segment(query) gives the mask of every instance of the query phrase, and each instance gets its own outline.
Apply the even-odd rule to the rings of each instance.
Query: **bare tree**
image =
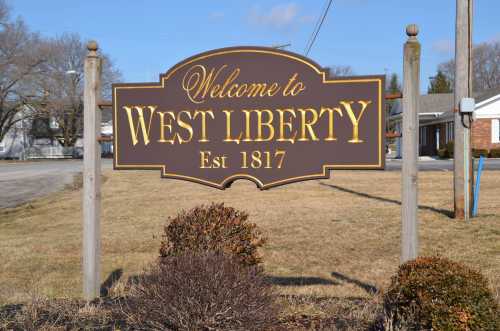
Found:
[[[500,42],[491,43],[483,43],[477,46],[474,50],[473,58],[474,65],[473,70],[474,80],[473,85],[474,89],[480,91],[497,87],[500,87]]]
[[[44,105],[41,109],[42,113],[57,124],[55,136],[63,147],[69,147],[74,146],[82,131],[83,117],[83,82],[84,60],[87,53],[86,43],[82,41],[78,34],[65,34],[60,37],[46,41],[51,50],[51,55],[45,65],[48,74],[41,77],[38,82],[40,91],[44,96]],[[112,83],[121,79],[121,75],[106,55],[101,55],[103,59],[102,93],[105,98],[110,97]]]
[[[2,141],[9,130],[18,122],[23,120],[30,115],[27,111],[28,107],[37,97],[34,87],[32,82],[43,73],[43,64],[46,60],[47,51],[43,46],[38,35],[29,32],[23,21],[19,19],[14,22],[7,21],[8,11],[4,1],[0,1],[0,19],[4,20],[1,26],[0,33],[0,142]]]
[[[6,0],[0,0],[0,26],[4,27],[7,23],[9,15],[9,9],[5,1]]]
[[[473,54],[473,89],[476,91],[480,91],[498,87],[500,86],[500,41],[489,43],[483,43],[474,47]],[[452,88],[454,86],[455,68],[454,60],[450,60],[439,65],[438,70],[442,72],[451,83]]]
[[[351,66],[337,66],[333,65],[328,67],[330,74],[331,77],[335,77],[350,76],[354,75],[354,72]]]

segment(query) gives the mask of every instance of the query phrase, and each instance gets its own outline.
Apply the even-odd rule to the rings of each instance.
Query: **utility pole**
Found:
[[[471,143],[471,134],[472,114],[461,114],[459,107],[462,98],[470,97],[472,93],[472,24],[473,0],[456,0],[456,32],[455,55],[455,75],[454,98],[454,214],[455,218],[468,220],[471,215],[472,187],[472,182],[473,174],[472,170]]]
[[[97,53],[98,47],[96,42],[92,41],[87,44],[88,54],[85,59],[84,70],[84,127],[83,136],[84,142],[83,175],[83,282],[84,298],[89,302],[100,295],[100,220],[101,168],[101,157],[100,146],[98,142],[100,135],[101,114],[97,107],[100,100],[101,59]]]
[[[401,244],[401,263],[414,259],[418,256],[418,219],[417,215],[418,207],[418,169],[417,165],[419,148],[418,144],[419,124],[418,120],[420,88],[420,60],[421,46],[417,39],[418,31],[418,27],[413,24],[407,26],[406,31],[408,39],[404,46],[403,91],[403,128],[402,132],[403,148],[402,154],[403,159],[401,179],[402,185],[402,200],[401,215],[402,221]]]

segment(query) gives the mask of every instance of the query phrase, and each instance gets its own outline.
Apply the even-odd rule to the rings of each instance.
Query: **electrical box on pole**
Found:
[[[473,98],[462,98],[460,102],[460,111],[461,113],[470,114],[474,112],[475,106],[475,99]]]

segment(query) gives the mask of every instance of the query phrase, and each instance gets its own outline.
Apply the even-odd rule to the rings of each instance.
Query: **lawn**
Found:
[[[306,181],[261,192],[249,181],[238,181],[229,189],[222,191],[187,182],[161,179],[158,172],[122,171],[104,171],[105,179],[102,194],[102,277],[103,281],[111,275],[121,275],[122,282],[139,272],[157,257],[163,227],[168,217],[196,205],[220,202],[247,211],[269,239],[263,251],[265,270],[281,293],[301,297],[333,298],[371,298],[373,294],[387,286],[399,263],[400,245],[400,172],[336,171],[329,180]],[[24,302],[34,293],[51,297],[77,297],[81,295],[81,236],[82,230],[81,191],[78,186],[16,208],[0,210],[0,303]],[[453,202],[451,172],[424,172],[419,174],[419,234],[421,255],[442,255],[480,269],[486,275],[497,298],[500,294],[500,175],[496,172],[485,172],[482,178],[480,216],[467,223],[449,218]]]

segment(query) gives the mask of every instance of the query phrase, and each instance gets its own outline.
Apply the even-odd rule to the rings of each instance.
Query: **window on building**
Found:
[[[49,123],[49,127],[52,129],[59,129],[59,124],[56,118],[52,117],[51,116]]]
[[[0,152],[4,152],[5,150],[5,144],[2,142],[0,142]]]
[[[446,143],[447,143],[454,140],[454,123],[452,122],[447,122],[446,125]]]
[[[420,127],[419,138],[419,142],[421,146],[425,146],[427,145],[427,141],[428,127]]]
[[[493,119],[491,124],[492,130],[492,143],[500,143],[500,119]]]

